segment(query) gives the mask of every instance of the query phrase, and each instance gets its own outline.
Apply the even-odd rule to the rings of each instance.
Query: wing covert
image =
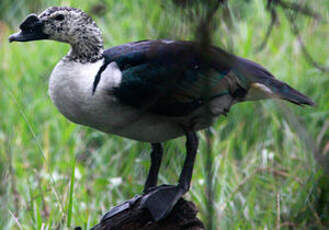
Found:
[[[165,116],[186,116],[201,106],[213,99],[225,95],[233,95],[237,88],[241,88],[236,77],[232,77],[232,69],[228,60],[216,62],[214,55],[218,54],[217,50],[213,49],[208,52],[209,58],[206,59],[194,42],[189,42],[171,41],[145,41],[127,44],[122,46],[112,48],[104,53],[108,62],[116,61],[122,73],[122,81],[119,86],[114,89],[112,93],[119,99],[121,103],[134,107],[138,109],[151,112]]]

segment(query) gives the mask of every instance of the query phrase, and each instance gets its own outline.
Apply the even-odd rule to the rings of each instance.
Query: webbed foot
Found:
[[[182,186],[178,185],[163,185],[149,189],[147,194],[142,197],[141,203],[142,207],[144,207],[148,209],[152,216],[153,220],[157,222],[167,217],[177,202],[182,196],[186,191]]]
[[[101,222],[102,222],[126,210],[131,208],[142,196],[140,195],[136,195],[136,196],[129,200],[112,208],[108,212],[104,214],[101,220]]]

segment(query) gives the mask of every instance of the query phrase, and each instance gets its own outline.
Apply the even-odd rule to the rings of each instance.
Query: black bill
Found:
[[[43,33],[43,24],[41,20],[34,14],[30,14],[23,22],[20,26],[21,31],[17,33],[13,34],[9,37],[9,42],[15,42],[13,41],[22,42],[45,39],[49,38],[49,35]]]

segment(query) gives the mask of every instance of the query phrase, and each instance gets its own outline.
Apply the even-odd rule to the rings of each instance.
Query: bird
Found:
[[[197,131],[210,127],[217,117],[227,114],[233,105],[241,102],[272,98],[285,100],[298,105],[315,105],[312,100],[284,82],[277,79],[266,69],[253,61],[231,54],[220,48],[212,45],[204,46],[199,42],[162,39],[137,41],[113,47],[105,50],[101,31],[92,18],[82,10],[66,6],[54,6],[48,8],[41,13],[28,15],[19,27],[20,31],[9,36],[9,42],[25,42],[37,40],[51,40],[68,43],[71,47],[67,55],[63,57],[53,69],[49,81],[49,96],[60,112],[70,121],[99,130],[103,132],[151,144],[151,164],[144,187],[142,201],[143,207],[148,209],[154,221],[159,221],[167,217],[179,199],[189,191],[198,147]],[[163,142],[182,136],[186,136],[186,157],[177,185],[157,185],[157,181],[163,153]],[[109,212],[110,217],[124,208],[120,207]]]

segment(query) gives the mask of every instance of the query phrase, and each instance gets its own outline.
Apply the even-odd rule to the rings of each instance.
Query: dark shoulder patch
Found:
[[[101,66],[94,79],[92,93],[93,96],[99,83],[101,78],[101,75],[103,72],[111,62],[112,61],[104,56],[104,62],[102,66]]]

